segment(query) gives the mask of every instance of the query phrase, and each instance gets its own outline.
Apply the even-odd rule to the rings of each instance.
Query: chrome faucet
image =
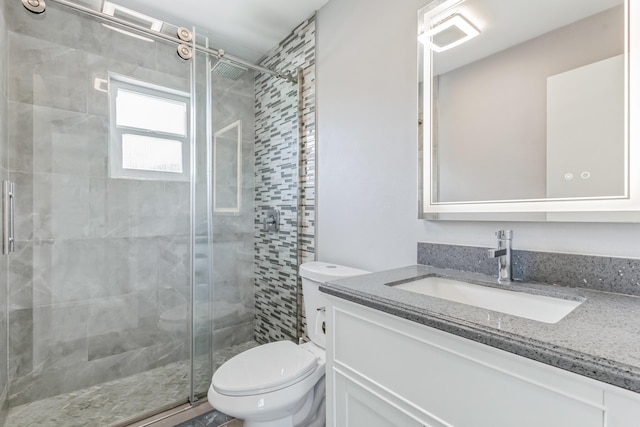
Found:
[[[498,258],[498,263],[499,267],[498,278],[499,282],[512,282],[512,257],[511,253],[513,230],[500,230],[495,233],[498,239],[498,249],[489,249],[488,254],[489,258]]]

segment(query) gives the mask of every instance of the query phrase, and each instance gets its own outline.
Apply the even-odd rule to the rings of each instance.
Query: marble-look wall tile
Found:
[[[9,111],[8,106],[8,102],[5,94],[0,94],[0,136],[1,140],[0,145],[0,169],[7,171],[9,168],[8,164],[9,160],[8,130]],[[0,58],[0,69],[5,62],[4,58]],[[2,87],[2,81],[0,81],[0,87]],[[0,34],[3,32],[0,28]],[[1,43],[0,48],[2,48]]]
[[[6,348],[0,350],[0,426],[4,425],[4,422],[8,408],[8,387],[9,383],[8,370],[8,349]],[[6,343],[8,338],[8,318],[6,310],[6,303],[2,303],[4,307],[0,309],[0,339],[4,343]],[[0,290],[0,296],[4,296],[5,291]],[[1,283],[0,286],[6,286],[6,283]]]
[[[5,5],[4,0],[0,0],[0,180],[5,180],[9,178],[8,169],[8,119],[7,88],[6,82],[7,78],[7,31],[5,17]],[[8,268],[8,257],[0,255],[0,343],[7,343],[9,327]],[[0,426],[4,426],[8,410],[9,377],[8,366],[8,349],[6,345],[0,344]]]
[[[83,239],[79,240],[56,241],[52,247],[51,288],[52,302],[58,303],[83,300],[102,297],[123,295],[129,292],[128,262],[128,241],[124,239]]]
[[[167,343],[162,343],[130,351],[77,364],[71,369],[67,366],[52,366],[34,371],[12,382],[10,392],[10,405],[15,406],[52,396],[73,391],[85,387],[128,376],[170,363],[187,359],[189,355],[189,346],[183,341],[172,341]]]
[[[189,235],[189,184],[154,181],[132,180],[130,184],[130,236],[135,237],[147,237],[165,235]]]
[[[211,74],[212,82],[212,86],[218,89],[222,89],[230,94],[247,97],[254,98],[255,94],[254,84],[255,74],[254,70],[248,70],[241,74],[237,80],[231,80],[222,75],[218,74],[215,72]]]
[[[29,238],[30,233],[34,240],[43,241],[53,241],[53,209],[51,200],[53,192],[53,182],[49,174],[33,174],[31,177],[31,194],[26,192],[24,196],[28,200],[29,196],[31,195],[32,211],[23,213],[25,219],[30,216],[32,220],[32,229],[31,233],[25,230],[25,238]],[[13,144],[13,140],[10,140],[10,144]]]
[[[138,327],[139,319],[137,310],[138,302],[134,294],[125,295],[93,300],[89,304],[86,336],[90,337],[116,331],[120,331],[132,329]]]
[[[158,286],[160,276],[159,275],[158,266],[159,258],[158,238],[131,238],[129,241],[129,267],[130,289],[135,292],[141,294],[154,292]]]
[[[91,361],[152,346],[161,343],[169,343],[180,339],[180,337],[176,337],[173,331],[167,331],[158,327],[157,318],[139,318],[136,326],[131,328],[127,328],[88,337],[88,360]],[[188,340],[185,333],[183,340]]]
[[[8,377],[11,379],[25,374],[31,371],[33,366],[33,361],[32,354],[29,350],[32,344],[33,328],[33,309],[19,309],[8,312],[8,360],[9,368]]]
[[[21,57],[21,61],[9,61],[9,100],[36,105],[80,112],[86,112],[87,85],[77,83],[87,81],[87,56],[85,52],[52,43],[45,40],[22,36],[15,33],[9,33],[9,57],[14,58]]]
[[[55,129],[48,129],[44,132],[38,128],[36,133],[37,143],[36,147],[38,151],[42,150],[43,142],[51,147],[51,170],[54,174],[83,175],[103,177],[107,175],[108,123],[105,118],[86,114],[78,115],[69,115],[61,119],[52,120],[47,122],[54,125]],[[36,123],[41,123],[42,109],[36,109]],[[50,135],[50,141],[46,140],[46,135]]]
[[[6,5],[12,32],[0,34],[0,43],[14,60],[7,70],[0,57],[0,71],[9,83],[10,92],[0,89],[0,175],[15,180],[18,195],[16,251],[9,266],[0,258],[0,302],[9,300],[11,313],[0,307],[0,342],[5,340],[10,327],[10,347],[0,361],[6,368],[8,353],[11,372],[0,370],[0,384],[11,384],[10,401],[15,405],[124,376],[188,357],[186,326],[181,334],[161,330],[158,319],[162,311],[184,304],[189,293],[189,183],[111,179],[109,175],[108,94],[94,89],[94,78],[106,78],[109,72],[188,92],[190,63],[175,59],[175,47],[170,58],[156,58],[169,47],[131,39],[106,29],[98,22],[55,5],[48,5],[47,13],[37,17],[25,11],[18,1]],[[4,134],[8,123],[8,145]],[[7,294],[7,274],[11,285]]]
[[[253,144],[252,136],[255,132],[254,125],[255,120],[254,105],[254,95],[248,96],[229,91],[226,87],[220,88],[215,86],[212,92],[213,106],[212,117],[212,128],[214,133],[241,119],[241,129],[244,143]]]
[[[32,292],[33,306],[37,307],[49,305],[53,303],[52,290],[51,284],[52,284],[53,257],[54,243],[52,240],[40,240],[34,239],[32,245],[32,267],[31,271],[32,283]]]
[[[34,135],[34,122],[33,105],[8,101],[8,120],[12,125],[8,127],[7,131],[9,144],[7,149],[8,153],[8,162],[11,166],[11,170],[21,172],[32,173],[34,169],[34,151],[33,147]]]
[[[7,3],[7,21],[10,31],[39,40],[43,40],[62,46],[93,53],[136,65],[154,69],[156,62],[156,50],[153,43],[128,36],[117,32],[103,26],[100,20],[88,19],[84,15],[57,4],[48,4],[46,13],[36,16],[25,10],[21,3],[12,1]]]
[[[63,175],[53,174],[48,177],[51,181],[50,205],[51,213],[51,236],[56,240],[63,240],[86,238],[89,234],[89,177],[85,176]]]
[[[163,236],[158,239],[158,265],[157,265],[159,281],[159,288],[188,289],[190,284],[190,261],[191,253],[188,236],[185,235],[177,236]]]
[[[186,182],[164,182],[163,196],[157,199],[163,204],[162,214],[166,216],[175,217],[179,222],[184,222],[185,226],[188,225],[190,209],[190,184]],[[188,234],[187,230],[184,231]]]
[[[72,175],[106,176],[107,172],[108,123],[106,118],[83,113],[12,101],[10,105],[10,120],[17,125],[11,127],[9,137],[11,141],[10,154],[11,169],[20,172],[53,173]]]
[[[140,319],[153,319],[156,324],[160,313],[159,296],[160,292],[156,284],[153,288],[134,291],[134,295],[137,300],[137,311]]]
[[[250,244],[242,241],[231,241],[229,242],[214,242],[214,287],[212,296],[214,303],[214,328],[225,327],[236,324],[243,324],[252,320],[254,316],[254,291],[253,258]],[[237,342],[233,345],[241,343]]]
[[[11,254],[11,261],[8,265],[8,276],[6,280],[8,284],[8,298],[4,299],[9,305],[10,310],[29,308],[33,308],[33,242],[20,240],[15,242],[15,252]],[[6,269],[2,275],[7,273]]]
[[[5,174],[8,170],[9,156],[8,131],[8,118],[9,114],[7,97],[3,94],[0,94],[0,168]],[[0,58],[0,68],[4,62],[2,58]],[[0,80],[0,86],[3,84]],[[0,35],[2,32],[0,28]],[[4,177],[6,180],[6,175]],[[0,48],[2,48],[1,44]]]
[[[61,368],[72,369],[79,364],[88,362],[88,339],[85,337],[74,340],[52,342],[45,346],[41,346],[38,353],[34,357],[34,361],[35,371],[39,371],[42,369],[55,368]]]
[[[10,172],[9,179],[14,182],[15,186],[16,198],[20,202],[15,204],[15,216],[14,220],[15,232],[15,238],[20,241],[31,241],[34,237],[34,199],[34,177],[32,173],[18,172]],[[15,249],[20,249],[19,246]]]
[[[7,84],[6,80],[7,76],[8,58],[6,53],[7,51],[7,42],[8,32],[6,19],[5,4],[5,0],[0,0],[0,48],[1,48],[0,52],[4,52],[0,58],[0,95],[2,98],[6,98],[6,94]]]
[[[222,349],[245,343],[253,340],[254,334],[254,322],[252,318],[250,321],[244,323],[236,324],[230,327],[217,328],[213,333],[212,345],[214,349]]]
[[[254,105],[255,101],[254,84],[255,72],[246,70],[237,80],[232,80],[212,72],[212,130],[215,132],[237,121],[241,122],[241,149],[242,157],[240,182],[241,200],[239,213],[222,213],[214,212],[212,225],[213,237],[213,269],[212,278],[213,286],[208,296],[213,302],[214,318],[208,332],[203,327],[201,336],[196,337],[196,346],[200,352],[210,349],[218,350],[244,343],[253,339],[254,306],[253,271],[253,253],[254,167],[254,154],[255,116]],[[217,162],[215,172],[219,182],[228,184],[226,189],[218,187],[216,197],[226,197],[230,200],[236,200],[236,183],[235,160],[226,162]],[[229,339],[211,342],[211,334],[215,336],[221,328],[226,330]],[[229,160],[235,157],[235,152],[229,152]]]
[[[34,330],[33,337],[35,342],[34,353],[39,355],[38,362],[45,363],[45,355],[49,346],[61,343],[65,343],[86,338],[87,334],[87,324],[89,317],[89,305],[83,301],[76,303],[67,303],[38,307],[34,309],[33,319],[34,325]]]
[[[185,310],[185,330],[171,332],[161,329],[159,318],[169,310],[184,308],[189,296],[190,272],[189,220],[190,200],[189,183],[109,179],[108,96],[93,88],[95,78],[104,78],[111,72],[188,92],[190,63],[176,59],[175,48],[163,43],[137,41],[103,28],[99,22],[52,4],[45,15],[37,17],[27,12],[17,1],[6,6],[10,18],[9,51],[14,60],[6,74],[9,85],[9,164],[20,193],[17,251],[10,264],[12,313],[4,320],[17,319],[12,323],[16,332],[11,349],[11,403],[15,405],[135,373],[188,357]],[[237,81],[219,80],[214,99],[214,120],[243,120],[243,205],[247,208],[240,216],[218,216],[220,235],[242,242],[234,247],[235,278],[219,291],[223,297],[214,308],[217,326],[229,329],[227,342],[233,345],[252,339],[254,305],[253,280],[254,131],[254,74],[248,71]],[[201,282],[210,280],[203,272]],[[200,119],[204,108],[197,112]]]
[[[130,185],[129,181],[97,177],[89,177],[88,206],[88,236],[95,238],[122,238],[129,237],[131,225],[131,210]]]

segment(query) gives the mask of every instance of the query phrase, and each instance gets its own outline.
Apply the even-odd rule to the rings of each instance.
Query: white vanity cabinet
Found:
[[[640,427],[640,395],[432,328],[331,296],[332,304],[328,311],[327,374],[327,426],[332,427],[419,426],[492,427]]]

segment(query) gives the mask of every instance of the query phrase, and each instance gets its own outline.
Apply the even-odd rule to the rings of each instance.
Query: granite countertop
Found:
[[[534,283],[514,282],[507,285],[498,284],[497,279],[483,274],[418,265],[338,280],[322,284],[320,291],[357,303],[528,358],[619,387],[640,393],[640,297],[585,289]],[[426,276],[431,274],[502,288],[575,300],[585,301],[557,323],[549,324],[394,288],[386,284]]]

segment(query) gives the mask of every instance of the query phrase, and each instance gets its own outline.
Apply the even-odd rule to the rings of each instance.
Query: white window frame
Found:
[[[190,173],[190,97],[188,93],[133,79],[128,77],[109,73],[110,134],[109,141],[109,177],[114,178],[171,181],[189,181]],[[185,135],[170,133],[134,127],[117,125],[117,94],[119,89],[167,100],[184,103],[186,110],[185,125]],[[155,171],[136,169],[124,169],[122,163],[122,143],[124,134],[129,134],[161,139],[179,141],[182,145],[182,172]]]

